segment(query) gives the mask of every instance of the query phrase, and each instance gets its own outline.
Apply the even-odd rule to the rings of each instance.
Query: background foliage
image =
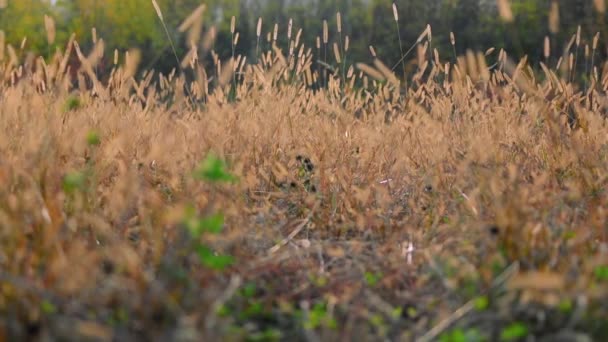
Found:
[[[510,2],[515,20],[511,23],[504,23],[498,18],[496,0],[434,0],[422,1],[400,0],[395,2],[400,12],[399,30],[404,43],[408,48],[429,23],[433,27],[433,45],[443,55],[452,54],[449,33],[454,32],[456,39],[456,52],[460,54],[469,49],[505,48],[510,55],[521,57],[526,53],[532,62],[541,60],[544,36],[552,37],[552,53],[559,52],[581,24],[582,36],[590,40],[597,31],[601,32],[601,37],[606,37],[605,14],[598,11],[592,0],[559,1],[559,30],[551,34],[548,23],[549,10],[554,0],[515,0]],[[255,52],[256,26],[259,17],[264,18],[261,42],[277,23],[284,35],[278,38],[283,41],[289,19],[293,19],[294,33],[299,27],[303,29],[302,41],[314,48],[317,36],[322,36],[322,20],[328,20],[330,32],[330,57],[332,41],[337,40],[336,13],[341,12],[343,24],[343,35],[350,37],[349,59],[359,61],[370,60],[368,47],[372,42],[380,58],[390,64],[399,60],[400,53],[396,46],[397,34],[390,1],[384,0],[208,0],[203,31],[215,25],[219,32],[214,48],[221,57],[231,54],[230,38],[230,18],[236,15],[240,38],[236,48],[237,52],[252,57]],[[7,41],[17,47],[27,35],[27,49],[46,54],[55,51],[47,46],[43,17],[46,13],[55,19],[58,33],[55,45],[64,46],[71,32],[76,33],[77,41],[86,48],[93,44],[91,27],[96,27],[98,37],[105,39],[107,57],[115,49],[122,51],[135,46],[141,48],[145,66],[166,72],[175,66],[175,60],[150,0],[56,0],[52,6],[48,1],[34,0],[9,1],[6,8],[0,10],[0,29],[5,31]],[[184,36],[176,28],[202,1],[198,0],[159,0],[170,32],[178,43],[180,57],[188,50]],[[605,46],[600,42],[599,52],[605,56]]]

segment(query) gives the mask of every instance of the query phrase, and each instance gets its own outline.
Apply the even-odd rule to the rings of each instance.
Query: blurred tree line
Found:
[[[454,32],[456,39],[455,52],[460,55],[467,49],[484,50],[491,47],[503,48],[512,56],[520,57],[527,54],[532,61],[542,60],[544,36],[551,37],[552,54],[556,60],[580,24],[583,44],[590,44],[595,32],[601,32],[598,53],[605,55],[606,21],[605,0],[509,0],[514,20],[510,22],[503,21],[498,14],[497,0],[395,0],[400,20],[395,22],[391,0],[207,0],[203,30],[216,26],[217,38],[213,47],[222,58],[231,55],[230,21],[232,16],[236,16],[236,28],[240,36],[236,51],[255,60],[257,18],[263,18],[261,47],[267,49],[266,36],[273,31],[275,22],[279,25],[279,43],[286,47],[288,21],[293,18],[293,37],[299,28],[303,29],[301,40],[315,51],[316,41],[320,38],[323,52],[323,20],[327,20],[329,30],[328,61],[333,61],[332,44],[338,40],[336,13],[340,11],[342,20],[342,41],[348,34],[350,42],[347,57],[349,61],[370,61],[368,46],[373,45],[379,57],[389,65],[396,63],[401,56],[397,31],[398,26],[404,50],[409,48],[429,23],[432,28],[432,48],[437,48],[443,59],[453,58],[453,48],[450,41],[450,32]],[[6,41],[18,49],[26,36],[25,49],[44,55],[52,54],[57,46],[62,48],[73,31],[85,51],[93,45],[92,27],[96,27],[96,35],[106,42],[106,56],[112,56],[114,48],[122,52],[135,46],[142,51],[143,67],[159,69],[166,72],[177,65],[163,29],[150,0],[0,0],[0,30],[4,31]],[[200,4],[201,0],[157,0],[172,38],[176,43],[179,57],[184,56],[188,50],[185,34],[178,31],[176,27]],[[57,32],[55,41],[50,45],[47,41],[44,23],[44,14],[54,17]]]

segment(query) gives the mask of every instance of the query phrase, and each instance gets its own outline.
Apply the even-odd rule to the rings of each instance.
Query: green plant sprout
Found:
[[[198,217],[193,208],[187,208],[184,220],[185,225],[191,236],[194,242],[193,249],[198,256],[200,262],[205,266],[211,269],[222,271],[234,263],[234,258],[229,255],[224,255],[214,252],[212,248],[200,242],[201,238],[204,234],[220,234],[224,225],[224,215],[220,212],[214,213],[204,217]],[[226,182],[231,183],[237,181],[237,177],[231,174],[227,171],[225,162],[213,154],[208,154],[205,160],[199,164],[194,173],[194,178],[211,183],[217,183]]]

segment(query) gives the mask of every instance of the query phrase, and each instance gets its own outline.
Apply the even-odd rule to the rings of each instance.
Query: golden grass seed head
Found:
[[[234,34],[235,33],[236,25],[236,17],[234,16],[231,17],[230,30],[231,34]]]
[[[45,28],[47,35],[47,40],[48,44],[52,45],[53,44],[55,40],[56,34],[55,22],[53,18],[47,15],[44,15],[44,20]]]
[[[599,79],[598,74],[598,70],[597,66],[594,66],[593,69],[594,75],[594,79],[597,80]]]
[[[333,44],[333,49],[335,57],[337,63],[341,63],[341,59],[340,52],[338,45],[335,41]]]
[[[392,71],[393,70],[389,69],[384,63],[382,63],[378,58],[374,59],[374,65],[383,75],[386,79],[396,87],[399,87],[399,81],[398,79]]]
[[[575,42],[576,38],[576,34],[574,34],[569,41],[566,48],[566,51],[570,51],[572,47]]]
[[[295,45],[296,47],[299,46],[299,42],[301,37],[302,31],[301,27],[297,32],[295,40]]]
[[[559,5],[557,0],[552,0],[551,2],[548,21],[549,29],[550,32],[554,34],[558,32],[559,30],[560,19],[559,16]]]
[[[481,79],[485,82],[489,81],[490,77],[490,74],[489,69],[486,62],[485,55],[479,52],[477,54],[477,63]]]
[[[452,46],[454,46],[456,41],[455,40],[455,36],[453,32],[450,32],[450,42]]]
[[[205,34],[203,38],[202,45],[201,43],[203,51],[208,51],[211,47],[215,41],[217,32],[215,26],[211,26]]]
[[[131,49],[125,52],[125,67],[123,76],[126,80],[134,75],[140,62],[141,58],[141,54],[140,50],[136,49]]]
[[[606,4],[605,0],[593,0],[595,10],[601,14],[603,14],[606,10]]]
[[[545,36],[544,41],[544,49],[543,47],[544,57],[545,59],[549,58],[550,54],[550,38],[547,36]]]
[[[300,47],[297,55],[300,60],[300,61],[302,64],[306,61],[303,59],[304,53],[304,45],[301,45]]]
[[[256,36],[257,36],[259,40],[260,35],[261,37],[262,25],[262,17],[259,17],[258,20],[256,30]]]
[[[511,11],[511,6],[508,0],[498,0],[497,5],[500,18],[505,22],[509,23],[513,22],[514,19],[512,9]]]
[[[0,60],[1,62],[4,58],[5,50],[5,34],[3,30],[0,30]]]
[[[151,0],[156,13],[158,17],[161,21],[164,21],[163,17],[162,12],[156,0]]]
[[[242,59],[242,55],[238,55],[234,63],[233,64],[233,70],[235,73],[238,68],[240,64]]]
[[[560,57],[557,62],[556,65],[556,69],[558,69],[559,70],[561,66],[563,59],[563,57]]]
[[[324,20],[323,23],[323,43],[326,44],[328,43],[329,36],[328,29],[328,25],[327,20]]]
[[[367,75],[377,80],[384,80],[385,78],[383,74],[379,71],[372,67],[366,64],[362,63],[357,63],[356,66],[358,69],[362,71]]]
[[[421,66],[424,62],[426,59],[426,51],[428,47],[428,42],[424,42],[426,43],[423,45],[417,45],[417,62],[418,66]]]
[[[336,15],[337,32],[340,33],[342,32],[342,26],[341,15],[339,11],[338,11]]]
[[[595,51],[597,48],[599,40],[600,34],[600,32],[597,32],[594,36],[592,43],[592,49]]]
[[[180,32],[184,32],[190,28],[194,26],[197,21],[202,20],[202,16],[204,13],[206,9],[206,5],[205,4],[201,4],[182,22],[178,28],[179,33]]]
[[[507,59],[507,55],[505,50],[501,48],[499,52],[499,57],[498,59],[500,63],[505,63],[506,59]]]
[[[428,37],[428,35],[430,31],[430,27],[428,24],[427,26],[423,32],[419,35],[416,41],[416,43],[421,43],[424,38]]]
[[[394,19],[397,23],[399,20],[398,12],[396,4],[393,2],[392,6]]]

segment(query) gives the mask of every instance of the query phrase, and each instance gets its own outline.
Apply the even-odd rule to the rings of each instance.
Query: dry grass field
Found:
[[[591,53],[570,59],[581,38],[570,45],[558,67],[556,55],[541,67],[513,60],[503,51],[469,52],[462,57],[441,56],[432,50],[430,29],[424,30],[410,58],[415,61],[415,75],[407,84],[372,54],[373,63],[349,65],[346,45],[303,47],[294,28],[290,46],[274,46],[253,60],[238,56],[222,61],[210,50],[206,34],[172,75],[135,72],[140,57],[136,50],[116,55],[110,79],[97,80],[95,69],[104,47],[101,39],[92,51],[82,51],[72,39],[65,50],[79,56],[78,71],[67,63],[70,53],[60,52],[46,62],[0,41],[0,340],[119,340],[208,341],[327,340],[514,341],[518,340],[589,341],[608,335],[608,137],[606,128],[608,67]],[[316,62],[325,47],[329,50],[326,64]],[[587,75],[575,68],[586,63]]]

